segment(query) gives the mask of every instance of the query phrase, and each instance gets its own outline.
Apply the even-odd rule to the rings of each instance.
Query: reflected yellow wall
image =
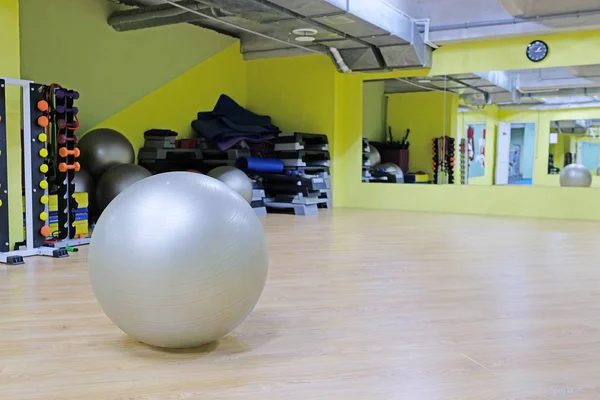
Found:
[[[337,206],[418,211],[462,213],[532,217],[600,220],[599,192],[592,189],[537,186],[528,187],[512,186],[447,185],[443,186],[418,185],[369,184],[360,182],[360,171],[362,123],[362,80],[409,76],[415,72],[395,71],[386,73],[343,75],[336,76],[336,115],[334,164],[338,173],[334,175],[334,194]],[[574,65],[600,64],[600,53],[588,50],[600,47],[600,31],[512,39],[444,46],[433,53],[433,69],[429,71],[419,71],[418,74],[442,75],[449,73],[464,73],[493,70],[533,68]],[[527,46],[532,40],[542,38],[550,47],[550,56],[541,63],[535,64],[528,61],[524,53]],[[541,164],[545,164],[543,170],[547,171],[547,157],[542,161],[540,150],[544,148],[547,156],[549,143],[547,119],[545,134],[537,134],[536,161],[534,168],[534,180],[538,176]],[[489,161],[496,157],[486,149]],[[559,178],[545,175],[543,179],[553,180]],[[575,119],[571,116],[559,119]],[[494,172],[486,169],[486,175]],[[571,109],[572,115],[579,113]],[[522,117],[513,114],[512,118]]]
[[[407,129],[410,129],[409,141],[411,145],[409,151],[410,161],[409,168],[411,172],[424,171],[431,177],[433,172],[432,154],[432,140],[445,134],[456,138],[456,117],[458,106],[458,96],[453,94],[446,94],[442,92],[432,91],[425,92],[394,94],[388,95],[387,125],[392,128],[394,140],[399,141],[405,136]]]
[[[366,82],[363,89],[364,90],[363,113],[363,136],[370,141],[374,141],[381,142],[386,140],[386,132],[387,128],[386,123],[386,112],[385,108],[386,104],[385,91],[385,81],[376,81],[374,82]]]

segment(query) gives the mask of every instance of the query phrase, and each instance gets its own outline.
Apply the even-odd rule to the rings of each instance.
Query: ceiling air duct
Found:
[[[245,59],[253,59],[294,56],[317,52],[329,55],[340,70],[374,71],[398,68],[431,68],[431,48],[425,43],[416,21],[382,0],[363,1],[359,0],[205,0],[176,2],[167,0],[154,0],[151,6],[147,0],[138,0],[139,9],[115,12],[109,19],[109,23],[117,32],[175,23],[190,23],[241,38],[242,51]]]

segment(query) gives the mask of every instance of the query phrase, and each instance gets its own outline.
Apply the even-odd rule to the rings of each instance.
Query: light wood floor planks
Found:
[[[451,399],[600,399],[600,224],[593,223],[418,214],[378,211],[341,210],[316,217],[270,216],[265,221],[271,257],[270,276],[263,297],[251,317],[234,332],[215,345],[192,351],[163,351],[143,345],[125,336],[102,314],[91,294],[83,251],[66,260],[28,259],[26,267],[0,267],[0,399],[35,400],[330,399],[403,399],[410,400]]]

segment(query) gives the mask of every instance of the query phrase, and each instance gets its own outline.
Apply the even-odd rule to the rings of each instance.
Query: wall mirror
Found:
[[[600,65],[478,72],[450,75],[397,78],[363,82],[363,143],[361,180],[368,183],[419,184],[560,186],[560,173],[568,165],[574,163],[585,166],[592,176],[592,186],[600,186],[600,178],[596,178],[600,164]]]

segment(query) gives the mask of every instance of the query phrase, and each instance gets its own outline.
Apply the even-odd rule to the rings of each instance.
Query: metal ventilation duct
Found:
[[[600,9],[600,3],[596,0],[498,0],[501,5],[512,15],[516,17],[526,18],[531,17],[549,15],[555,15],[589,11]]]
[[[240,38],[242,51],[245,59],[253,59],[291,56],[317,52],[331,55],[338,67],[343,70],[338,57],[353,71],[371,71],[398,68],[430,68],[432,48],[426,44],[414,20],[382,0],[190,0],[179,2],[157,0],[150,6],[141,2],[146,0],[137,0],[140,8],[113,13],[108,22],[116,31],[125,31],[177,23],[191,23]],[[293,32],[300,29],[317,31],[309,39]],[[120,0],[129,3],[133,0]]]

